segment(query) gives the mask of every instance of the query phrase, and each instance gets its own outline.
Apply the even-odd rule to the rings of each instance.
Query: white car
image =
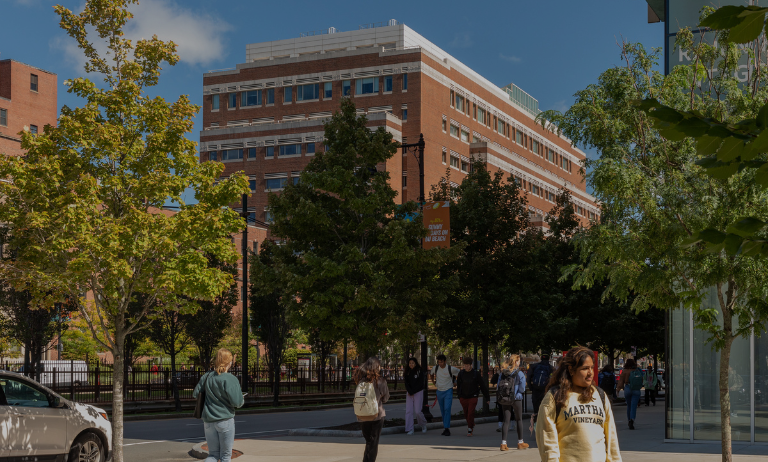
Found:
[[[89,405],[78,403],[65,399],[37,382],[14,372],[0,371],[0,461],[7,461],[105,462],[111,459],[111,447],[112,427],[104,410]]]

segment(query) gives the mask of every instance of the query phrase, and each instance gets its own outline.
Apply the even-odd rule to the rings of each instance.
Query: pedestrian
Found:
[[[654,407],[656,403],[656,391],[658,383],[658,377],[655,368],[652,364],[646,371],[644,375],[644,381],[643,385],[645,389],[645,406],[648,407],[649,405],[649,399],[653,404]]]
[[[497,401],[502,407],[504,418],[502,429],[502,442],[500,447],[501,451],[508,451],[507,437],[511,420],[514,411],[518,441],[517,448],[521,450],[529,448],[529,445],[523,441],[522,412],[522,403],[526,387],[526,381],[525,374],[519,370],[520,364],[520,355],[516,354],[512,354],[502,368],[497,387]]]
[[[383,404],[387,402],[390,395],[386,379],[382,375],[382,367],[377,357],[370,357],[366,362],[355,371],[354,380],[358,386],[363,382],[372,383],[378,405],[378,413],[370,416],[364,416],[357,415],[357,421],[361,423],[362,433],[366,443],[363,459],[363,462],[375,462],[377,456],[380,436],[384,425],[384,418],[386,415]]]
[[[629,428],[634,430],[634,423],[636,416],[637,407],[640,399],[640,392],[643,386],[644,375],[637,367],[635,360],[631,358],[626,361],[617,385],[618,390],[624,389],[624,394],[627,405],[627,415]]]
[[[496,431],[501,433],[504,419],[503,411],[497,400],[496,403],[496,408],[498,412],[498,426]],[[494,372],[492,376],[490,381],[491,385],[497,386],[500,373],[499,367],[494,367]]]
[[[546,392],[546,387],[549,382],[553,369],[549,361],[551,356],[547,353],[543,353],[539,362],[533,365],[529,370],[527,376],[527,382],[532,394],[532,402],[533,406],[534,422],[536,421],[538,410]]]
[[[414,435],[414,414],[415,414],[421,427],[422,434],[427,432],[427,421],[421,409],[423,405],[423,391],[426,385],[426,380],[419,364],[415,357],[411,357],[408,361],[408,365],[404,374],[404,380],[407,393],[406,398],[405,430],[408,435]]]
[[[536,428],[536,439],[542,461],[572,462],[622,462],[619,447],[614,418],[609,400],[605,399],[605,392],[594,385],[593,358],[595,353],[584,347],[577,347],[572,349],[562,358],[550,382],[539,412],[539,417]]]
[[[463,358],[463,369],[457,374],[457,393],[467,422],[468,430],[467,436],[472,437],[475,424],[474,417],[479,395],[482,390],[485,402],[490,402],[490,398],[488,388],[480,373],[473,367],[474,360],[470,357]]]
[[[244,395],[241,391],[240,385],[236,377],[228,372],[235,362],[235,357],[227,348],[222,348],[217,351],[214,363],[214,370],[209,372],[202,377],[195,388],[192,396],[196,399],[201,391],[205,391],[205,396],[202,414],[205,436],[208,447],[208,456],[204,462],[231,462],[235,433],[235,409],[244,406]]]
[[[598,386],[606,392],[610,396],[615,399],[616,382],[616,378],[614,369],[612,364],[606,364],[598,375]]]
[[[444,354],[437,355],[437,365],[432,368],[433,381],[437,389],[436,396],[441,412],[444,427],[443,436],[450,436],[450,421],[453,398],[453,394],[454,378],[459,374],[459,369],[446,364],[447,359]]]

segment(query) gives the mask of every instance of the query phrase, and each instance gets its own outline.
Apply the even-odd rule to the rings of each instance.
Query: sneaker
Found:
[[[441,435],[444,436],[450,436],[450,431],[447,427],[446,430],[445,428]]]
[[[406,433],[406,434],[410,436],[410,435],[414,435],[414,431],[412,430]]]
[[[473,436],[473,429],[469,428],[471,429],[468,429],[468,431],[467,436],[469,437]]]
[[[518,443],[517,448],[519,450],[527,449],[529,446],[528,444],[523,442],[524,443]]]
[[[424,425],[422,425],[421,429],[422,433],[426,433],[427,432],[427,428],[426,424]]]
[[[636,429],[634,427],[634,420],[630,419],[628,423],[630,429],[632,430]]]
[[[501,426],[500,428],[499,426],[496,430],[496,432],[501,432],[502,430]]]
[[[500,449],[502,451],[507,451],[509,450],[507,444],[501,444]]]

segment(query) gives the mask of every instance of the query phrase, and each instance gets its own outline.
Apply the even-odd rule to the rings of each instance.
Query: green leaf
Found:
[[[688,117],[677,124],[676,129],[681,132],[690,137],[699,137],[705,135],[711,127],[711,124],[697,117]]]
[[[735,174],[738,170],[739,164],[734,162],[734,163],[729,164],[721,166],[713,167],[706,169],[705,172],[710,176],[717,179],[726,179]]]
[[[709,156],[711,157],[706,157],[698,160],[694,163],[706,169],[721,165],[723,164],[718,161],[718,160],[716,156]]]
[[[742,244],[740,249],[738,253],[744,256],[752,257],[759,255],[762,248],[763,244],[762,242],[745,239]]]
[[[742,140],[731,136],[730,138],[726,138],[722,145],[716,154],[717,158],[722,162],[729,162],[734,160],[742,155],[746,148],[746,146]]]
[[[654,110],[649,112],[649,116],[659,121],[670,123],[678,123],[685,119],[685,115],[682,113],[672,108],[665,106],[657,106]]]
[[[744,238],[736,234],[727,234],[727,235],[724,241],[724,249],[728,255],[736,255],[744,239]]]
[[[744,11],[738,16],[744,19],[738,24],[730,28],[730,32],[727,41],[733,43],[745,43],[750,42],[758,38],[763,29],[764,26],[766,10],[762,8],[756,11]]]
[[[680,247],[685,248],[691,247],[703,241],[702,240],[699,236],[699,233],[696,233],[691,236],[685,239],[681,242]]]
[[[765,104],[759,111],[757,116],[756,121],[758,127],[763,129],[768,127],[768,104]]]
[[[673,141],[681,141],[689,137],[681,131],[677,130],[676,125],[671,126],[664,122],[656,122],[655,126],[661,135],[668,140]],[[668,126],[665,128],[662,126]]]
[[[701,27],[705,27],[717,30],[729,29],[737,25],[745,19],[739,16],[747,8],[743,6],[738,6],[728,5],[717,9],[717,10],[705,18],[699,25]]]
[[[754,217],[746,217],[729,226],[727,232],[736,234],[745,237],[753,235],[758,231],[764,228],[768,223]]]
[[[651,109],[654,109],[662,106],[657,99],[653,98],[648,98],[643,100],[635,100],[631,103],[634,105],[640,110],[647,112]]]
[[[747,144],[747,149],[742,156],[742,160],[748,160],[752,159],[759,154],[763,153],[768,151],[768,130],[762,130],[759,135]]]
[[[720,138],[709,135],[705,135],[700,137],[696,145],[697,151],[700,155],[705,156],[709,156],[715,153],[720,145],[722,144],[723,140]]]
[[[730,137],[735,134],[722,124],[713,125],[707,133],[708,135],[720,138],[725,138]]]
[[[760,168],[756,174],[755,177],[755,183],[756,183],[764,188],[768,187],[768,168],[767,170],[765,165],[764,167]],[[709,172],[708,170],[707,173]]]
[[[723,242],[726,238],[726,234],[720,231],[710,228],[698,232],[698,235],[700,239],[711,244],[719,244]]]

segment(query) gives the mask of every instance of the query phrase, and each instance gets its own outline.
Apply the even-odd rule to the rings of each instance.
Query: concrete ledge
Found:
[[[333,437],[362,437],[362,431],[333,430],[313,429],[300,428],[289,430],[289,436],[310,436]],[[388,435],[405,433],[405,426],[399,426],[397,427],[390,427],[382,429],[382,435]],[[479,424],[489,423],[499,421],[497,416],[476,418],[474,423]],[[443,429],[442,421],[427,424],[428,430]],[[451,427],[466,426],[466,420],[451,420]],[[530,414],[523,414],[523,421],[530,418]]]

